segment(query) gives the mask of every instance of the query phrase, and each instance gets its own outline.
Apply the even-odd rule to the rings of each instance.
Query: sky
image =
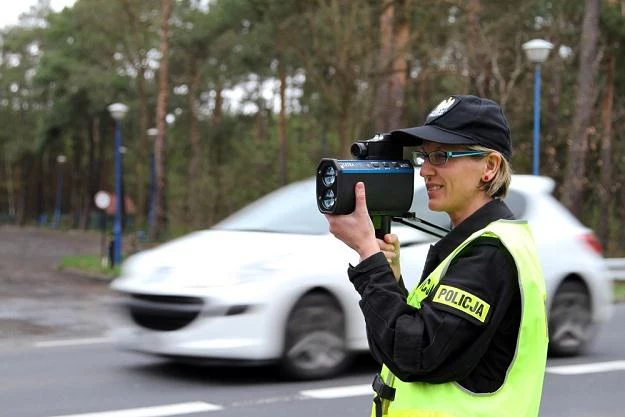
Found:
[[[21,14],[30,10],[30,7],[37,4],[39,0],[0,0],[0,28],[4,28],[8,25],[14,25],[18,23],[18,18]],[[75,0],[50,0],[50,4],[53,10],[58,11],[62,10],[66,6],[72,6]]]

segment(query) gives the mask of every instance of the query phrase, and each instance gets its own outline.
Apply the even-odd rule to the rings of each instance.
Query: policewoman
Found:
[[[473,96],[446,97],[428,116],[423,126],[392,131],[390,136],[415,144],[414,158],[424,181],[430,210],[447,212],[452,226],[451,231],[430,248],[419,285],[409,291],[403,286],[399,258],[399,244],[396,234],[387,234],[382,241],[377,239],[367,210],[364,183],[356,184],[356,210],[349,215],[326,215],[331,232],[360,255],[359,264],[349,267],[348,276],[361,297],[360,306],[365,319],[370,352],[383,367],[372,383],[375,393],[372,415],[399,417],[531,417],[539,414],[548,342],[546,323],[544,279],[531,233],[525,221],[516,220],[504,201],[511,178],[510,160],[512,152],[509,125],[499,105],[493,101]]]

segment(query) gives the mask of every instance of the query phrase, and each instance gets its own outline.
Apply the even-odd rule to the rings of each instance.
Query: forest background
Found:
[[[177,235],[210,226],[251,201],[280,186],[313,175],[321,157],[349,158],[350,143],[391,129],[422,124],[429,110],[449,94],[474,94],[497,100],[506,111],[513,133],[513,168],[519,174],[532,174],[534,65],[525,58],[522,43],[539,38],[552,42],[555,48],[542,66],[540,174],[556,179],[556,195],[573,214],[596,231],[607,256],[625,255],[625,94],[625,73],[619,70],[625,62],[625,0],[211,0],[81,0],[57,13],[44,6],[36,7],[0,34],[0,222],[49,225],[56,210],[61,216],[60,228],[98,228],[94,194],[99,190],[114,191],[114,138],[116,125],[106,107],[118,101],[130,107],[121,124],[123,143],[123,190],[134,203],[125,234],[146,230],[153,241],[162,241]]]

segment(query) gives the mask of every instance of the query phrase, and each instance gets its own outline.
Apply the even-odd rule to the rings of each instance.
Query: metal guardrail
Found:
[[[606,258],[605,261],[608,268],[610,270],[612,279],[617,280],[625,280],[625,258]]]

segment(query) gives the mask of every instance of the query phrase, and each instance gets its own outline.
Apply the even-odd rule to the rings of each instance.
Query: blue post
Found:
[[[114,244],[113,261],[114,265],[120,265],[122,258],[121,252],[122,250],[122,238],[121,234],[122,228],[122,176],[121,153],[120,149],[122,140],[121,137],[121,121],[116,120],[115,125],[115,148],[114,152],[115,164],[115,187],[116,203],[115,216],[113,228],[114,240]]]
[[[62,197],[63,175],[63,163],[58,163],[57,187],[56,194],[56,201],[55,206],[54,217],[52,226],[55,228],[58,228],[60,221],[61,213]]]
[[[539,175],[540,144],[539,142],[540,122],[540,101],[541,79],[541,67],[538,62],[535,66],[534,98],[534,119],[533,142],[533,175]]]

